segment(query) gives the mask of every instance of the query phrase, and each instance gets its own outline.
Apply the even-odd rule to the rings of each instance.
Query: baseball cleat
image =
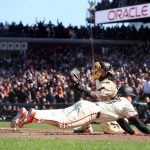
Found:
[[[93,129],[91,125],[86,125],[88,126],[74,128],[74,131],[72,132],[77,133],[86,133],[90,134],[93,133]]]
[[[23,106],[18,112],[18,113],[13,119],[11,122],[10,126],[12,127],[10,128],[15,128],[21,121],[24,117],[25,118],[28,112]]]
[[[31,107],[30,111],[29,111],[27,116],[23,119],[22,120],[18,125],[20,129],[21,128],[25,125],[31,123],[32,123],[33,120],[36,114],[36,110],[32,108]]]

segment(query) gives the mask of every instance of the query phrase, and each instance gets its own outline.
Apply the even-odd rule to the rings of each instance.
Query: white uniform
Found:
[[[100,107],[100,117],[98,121],[98,122],[102,123],[103,122],[107,122],[107,118],[109,122],[110,121],[114,121],[118,119],[119,118],[127,117],[126,118],[128,119],[137,115],[137,113],[132,104],[124,97],[119,97],[115,98],[115,99],[111,101],[106,103],[102,102],[97,102],[97,103]]]
[[[116,95],[118,90],[116,84],[116,83],[111,80],[107,78],[101,81],[97,80],[96,81],[96,89],[95,89],[97,100],[98,101],[108,102],[112,100]],[[114,122],[107,122],[101,123],[102,131],[103,129],[104,133],[124,133],[124,131],[116,121],[112,121]],[[92,129],[91,125],[90,124],[89,128]],[[83,129],[85,128],[83,127],[82,127]]]
[[[58,127],[62,129],[67,128],[71,128],[80,126],[88,124],[94,122],[101,123],[103,122],[114,121],[121,117],[124,117],[129,118],[134,116],[138,114],[137,113],[134,108],[132,104],[125,98],[123,97],[119,97],[121,98],[116,98],[116,99],[112,101],[107,103],[105,102],[91,102],[84,100],[79,101],[73,105],[67,108],[63,109],[42,110],[36,110],[36,114],[34,118],[34,122],[35,121],[46,123],[57,126]]]

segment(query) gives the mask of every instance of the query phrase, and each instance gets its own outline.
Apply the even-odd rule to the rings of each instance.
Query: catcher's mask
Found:
[[[106,76],[107,76],[108,72],[111,74],[112,74],[111,67],[111,65],[109,63],[102,61],[98,62],[95,62],[94,67],[93,76],[95,80],[98,79],[100,80]]]

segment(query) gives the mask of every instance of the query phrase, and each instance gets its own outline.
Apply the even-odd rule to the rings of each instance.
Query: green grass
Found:
[[[41,124],[33,123],[31,124],[27,124],[29,125],[24,126],[24,128],[34,128],[38,129],[39,128],[44,129],[42,128],[51,129],[57,128],[56,127],[45,124]],[[101,131],[102,128],[101,127],[99,124],[93,124],[92,126],[95,132],[96,131]],[[0,127],[9,127],[10,123],[11,122],[0,122]],[[70,129],[68,130],[73,130],[71,129]]]
[[[104,150],[149,150],[150,146],[150,143],[148,142],[135,142],[119,141],[121,142],[115,141],[110,141],[88,140],[72,140],[54,139],[45,139],[21,138],[9,138],[3,137],[1,138],[0,139],[0,149],[3,150],[52,150],[50,149],[55,150],[99,150],[97,149]]]
[[[150,148],[150,142],[142,141],[120,141],[100,140],[67,140],[56,138],[57,139],[35,138],[25,137],[19,138],[21,137],[16,138],[12,137],[0,137],[0,150],[149,150]],[[24,126],[26,127],[20,130],[25,130],[26,128],[30,129],[31,128],[49,128],[49,129],[54,128],[56,128],[45,124],[30,124],[26,126]],[[101,127],[99,125],[95,124],[91,125],[93,126],[94,130],[99,131],[101,130]],[[9,122],[0,122],[0,127],[7,127],[9,126]]]

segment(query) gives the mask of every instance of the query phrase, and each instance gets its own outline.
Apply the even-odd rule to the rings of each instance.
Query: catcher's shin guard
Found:
[[[125,132],[116,121],[112,121],[112,122],[101,123],[101,125],[102,129],[105,134],[120,134],[125,133]]]

